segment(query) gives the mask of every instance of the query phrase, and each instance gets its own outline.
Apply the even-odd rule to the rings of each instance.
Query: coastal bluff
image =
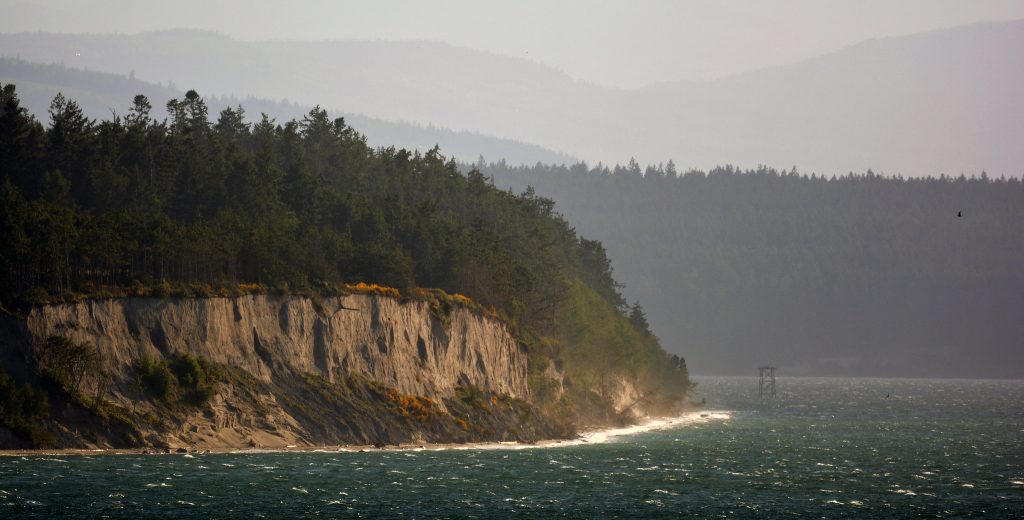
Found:
[[[124,298],[32,307],[23,323],[30,342],[38,343],[53,335],[92,344],[98,349],[101,369],[123,377],[139,357],[185,353],[241,369],[264,382],[272,382],[277,377],[298,374],[316,374],[331,382],[355,372],[407,394],[449,396],[461,384],[522,399],[528,398],[527,356],[501,322],[462,308],[453,309],[446,322],[432,313],[427,303],[374,295],[312,298],[291,296],[251,295],[227,298],[167,299],[155,298]]]
[[[82,448],[236,449],[342,445],[375,445],[428,442],[531,441],[572,435],[570,426],[553,424],[530,403],[527,351],[500,320],[457,305],[440,312],[425,301],[370,294],[318,297],[257,294],[233,297],[189,298],[119,298],[33,306],[20,315],[4,314],[0,328],[0,357],[8,374],[45,391],[50,397],[34,445]],[[56,382],[43,361],[55,337],[94,353],[88,369]],[[0,431],[0,448],[23,448],[12,431]]]

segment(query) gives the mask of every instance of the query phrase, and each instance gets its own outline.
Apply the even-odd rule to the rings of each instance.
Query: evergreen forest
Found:
[[[464,174],[436,148],[422,154],[394,148],[370,148],[363,135],[317,106],[301,119],[279,122],[264,115],[250,122],[242,106],[225,109],[211,119],[205,100],[194,91],[166,102],[167,119],[152,118],[153,103],[142,94],[127,102],[125,116],[99,121],[86,117],[76,101],[57,94],[51,103],[46,126],[20,105],[14,84],[1,87],[0,123],[0,299],[7,308],[80,299],[130,296],[203,297],[259,291],[306,295],[344,293],[346,284],[368,283],[393,287],[405,298],[426,287],[462,295],[505,321],[529,347],[533,371],[556,367],[565,373],[570,386],[554,406],[572,410],[602,409],[602,386],[616,383],[615,375],[643,380],[650,396],[678,400],[690,386],[683,361],[664,352],[648,328],[641,307],[625,305],[602,244],[583,238],[556,212],[552,201],[529,191],[519,195],[498,189],[477,170]]]

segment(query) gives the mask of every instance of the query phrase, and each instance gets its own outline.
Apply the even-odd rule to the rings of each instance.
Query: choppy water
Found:
[[[522,450],[463,450],[403,452],[237,454],[141,456],[0,457],[0,518],[98,517],[233,518],[323,517],[360,518],[413,517],[487,518],[509,516],[587,518],[663,518],[687,514],[700,517],[953,517],[1024,518],[1024,381],[904,380],[882,379],[779,379],[780,398],[766,408],[756,399],[756,378],[701,378],[700,389],[711,409],[731,410],[731,419],[624,437],[605,444]]]

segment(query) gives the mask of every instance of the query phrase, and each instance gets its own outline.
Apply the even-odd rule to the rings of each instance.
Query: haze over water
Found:
[[[669,518],[685,514],[708,517],[1018,517],[1024,509],[1024,381],[779,378],[779,399],[765,406],[757,398],[756,378],[700,378],[700,393],[707,396],[709,410],[728,410],[731,418],[617,438],[603,444],[516,450],[467,450],[342,453],[290,453],[129,456],[10,457],[0,459],[0,516],[7,518],[96,517],[239,518],[294,516],[356,518],[419,517],[489,518],[524,514],[531,517]]]

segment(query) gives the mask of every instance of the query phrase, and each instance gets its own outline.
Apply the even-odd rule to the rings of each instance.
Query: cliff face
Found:
[[[358,295],[316,299],[260,295],[231,298],[187,299],[117,299],[35,307],[24,321],[31,342],[37,343],[52,335],[96,345],[103,371],[125,378],[139,357],[183,352],[238,368],[266,383],[285,375],[316,374],[331,382],[350,374],[360,374],[407,394],[435,396],[450,395],[459,384],[523,399],[528,397],[526,354],[500,323],[463,309],[454,310],[445,325],[421,302],[403,302],[387,297]]]
[[[420,442],[460,442],[484,440],[532,440],[569,435],[570,431],[548,424],[528,401],[527,354],[500,322],[457,307],[444,317],[434,315],[426,303],[365,295],[325,298],[257,295],[232,298],[184,299],[133,298],[91,301],[36,307],[21,318],[5,317],[0,346],[6,370],[48,391],[51,399],[45,427],[53,434],[48,444],[63,447],[189,446],[222,448]],[[140,375],[140,359],[164,360],[172,369],[183,353],[218,369],[212,393],[197,404],[187,385],[195,382],[179,372],[171,397],[154,395]],[[56,336],[96,348],[97,366],[71,390],[49,381],[36,360],[47,339]]]

